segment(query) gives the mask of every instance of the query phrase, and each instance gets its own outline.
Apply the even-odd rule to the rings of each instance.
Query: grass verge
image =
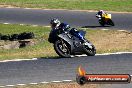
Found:
[[[97,10],[101,9],[113,11],[119,11],[132,12],[132,4],[131,6],[132,0],[36,0],[38,1],[34,0],[0,0],[0,4],[3,8],[4,6],[6,7],[10,5],[13,6],[18,7],[22,7],[26,8],[24,7],[35,8],[50,9],[71,9],[69,10],[73,9],[86,10]]]
[[[0,33],[5,34],[10,34],[26,32],[34,32],[35,34],[35,40],[39,43],[33,46],[29,46],[24,48],[14,49],[0,49],[0,60],[10,59],[30,58],[36,57],[39,58],[43,57],[46,58],[50,58],[58,56],[55,52],[53,48],[52,44],[51,44],[47,41],[50,30],[50,28],[45,27],[41,26],[37,27],[33,27],[29,25],[22,26],[20,25],[10,25],[0,24]],[[132,33],[130,32],[122,32],[114,30],[106,30],[108,31],[99,30],[83,29],[87,31],[86,38],[88,39],[94,44],[97,50],[97,53],[108,53],[112,52],[127,51],[132,51]],[[7,41],[6,41],[4,42],[9,42]]]
[[[82,86],[76,83],[50,83],[48,84],[43,84],[33,85],[21,86],[13,87],[16,88],[100,88],[98,86],[100,85],[94,84],[86,84]]]

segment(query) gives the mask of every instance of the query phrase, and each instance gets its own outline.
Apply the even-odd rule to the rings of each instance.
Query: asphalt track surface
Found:
[[[41,58],[37,59],[39,60],[28,61],[10,62],[1,62],[0,65],[0,86],[7,85],[25,84],[37,82],[37,83],[45,81],[51,82],[49,81],[74,80],[76,79],[77,69],[80,65],[85,69],[87,73],[92,74],[90,73],[109,74],[132,74],[132,54],[117,54],[119,55],[115,55],[97,56],[82,57],[68,58],[58,58],[54,59],[50,58],[49,59]],[[118,84],[120,85],[118,86],[123,85],[127,88],[131,88],[132,86],[132,84]],[[121,87],[119,88],[123,88],[125,87]],[[114,85],[115,87],[115,84]]]
[[[38,60],[30,61],[10,62],[1,62],[0,65],[0,86],[5,85],[27,84],[30,83],[47,81],[64,80],[75,80],[77,68],[81,65],[87,72],[88,73],[101,73],[105,74],[110,73],[116,74],[124,73],[128,74],[132,74],[132,54],[122,54],[120,55],[111,55],[103,56],[85,57],[65,58],[61,58],[55,59],[51,58],[47,59],[43,58],[39,58]],[[113,21],[115,22],[116,26],[112,27],[100,27],[95,16],[96,12],[86,12],[74,11],[46,10],[40,10],[22,9],[16,8],[18,9],[10,8],[0,8],[0,23],[25,24],[42,25],[46,26],[49,25],[49,22],[51,18],[59,18],[60,20],[70,24],[70,25],[74,27],[79,27],[96,28],[116,29],[127,30],[131,31],[132,25],[132,14],[128,13],[127,14],[121,13],[112,13]],[[104,85],[101,87],[108,88],[132,88],[132,84],[114,84],[110,85]]]
[[[94,28],[112,29],[127,30],[132,31],[132,13],[112,13],[112,20],[114,21],[115,25],[114,27],[108,27],[110,26],[102,27],[100,26],[98,22],[98,20],[95,16],[96,12],[77,11],[58,10],[35,10],[29,9],[13,8],[0,8],[0,23],[10,23],[25,24],[42,25],[46,26],[51,24],[49,24],[49,23],[52,18],[57,18],[61,20],[59,21],[65,22],[71,25],[71,27],[79,27]]]

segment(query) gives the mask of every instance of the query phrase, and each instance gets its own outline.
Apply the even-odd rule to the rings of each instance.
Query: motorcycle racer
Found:
[[[100,10],[99,10],[97,14],[96,13],[96,17],[99,19],[98,21],[101,26],[109,25],[114,26],[115,25],[113,21],[112,22],[112,18],[111,14],[104,12],[106,11]]]
[[[105,11],[101,10],[100,9],[96,15],[97,18],[101,19],[103,16],[103,14],[106,14]]]
[[[51,19],[50,23],[52,30],[51,31],[53,32],[50,33],[48,41],[51,42],[55,39],[56,39],[56,34],[60,34],[64,32],[69,32],[73,35],[77,37],[81,40],[82,40],[82,44],[84,42],[84,38],[83,37],[78,31],[76,28],[72,28],[71,30],[67,30],[70,28],[70,25],[65,23],[61,23],[58,19],[54,18],[52,19]],[[50,36],[54,36],[54,39],[52,40],[51,41]]]

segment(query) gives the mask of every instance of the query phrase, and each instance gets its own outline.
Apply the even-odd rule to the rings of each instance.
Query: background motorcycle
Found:
[[[103,14],[102,17],[96,17],[99,18],[99,19],[98,23],[99,22],[101,26],[109,25],[114,26],[115,25],[113,21],[112,20],[111,14],[105,13],[107,14]]]
[[[70,32],[64,32],[60,34],[55,36],[55,34],[53,34],[53,31],[51,31],[49,37],[49,41],[54,44],[54,48],[57,54],[62,57],[71,57],[71,55],[78,55],[85,54],[89,56],[94,56],[96,54],[96,50],[94,45],[87,40],[85,38],[86,43],[81,43],[81,40],[80,40],[76,37],[70,34]],[[84,36],[85,36],[85,32],[81,30],[81,31],[78,32],[83,35]]]

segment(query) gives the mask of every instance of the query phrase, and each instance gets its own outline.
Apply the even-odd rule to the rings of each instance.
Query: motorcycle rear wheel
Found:
[[[95,46],[93,45],[92,44],[92,48],[91,50],[88,46],[84,46],[84,50],[86,55],[91,56],[95,56],[96,52]]]
[[[114,26],[115,25],[113,21],[110,19],[108,21],[109,25]]]

